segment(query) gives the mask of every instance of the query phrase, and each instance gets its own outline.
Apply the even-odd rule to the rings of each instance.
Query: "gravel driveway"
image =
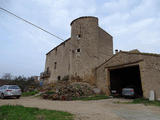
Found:
[[[10,99],[0,100],[0,105],[10,104],[15,105],[22,105],[28,107],[36,107],[44,109],[57,110],[66,111],[75,114],[75,120],[160,120],[160,109],[159,107],[151,106],[146,106],[139,104],[115,104],[116,101],[122,101],[124,100],[116,99],[112,99],[93,101],[56,101],[44,100],[39,98],[31,97],[23,97],[20,99]]]

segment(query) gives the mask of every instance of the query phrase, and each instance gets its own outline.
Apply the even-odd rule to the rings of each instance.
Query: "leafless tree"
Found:
[[[2,77],[2,79],[7,80],[11,80],[12,78],[12,77],[11,73],[5,73]]]

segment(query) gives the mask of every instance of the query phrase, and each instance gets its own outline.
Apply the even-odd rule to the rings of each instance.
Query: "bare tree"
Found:
[[[2,77],[2,79],[7,80],[11,80],[12,78],[12,77],[11,73],[5,73]]]

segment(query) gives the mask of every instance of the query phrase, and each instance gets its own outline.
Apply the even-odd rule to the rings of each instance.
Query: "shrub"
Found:
[[[22,96],[30,96],[34,95],[38,93],[38,91],[33,91],[29,92],[24,92],[23,91]]]

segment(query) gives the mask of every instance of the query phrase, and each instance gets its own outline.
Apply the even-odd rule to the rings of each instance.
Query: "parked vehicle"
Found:
[[[20,87],[16,85],[4,85],[0,87],[0,97],[3,99],[7,97],[16,97],[17,99],[20,98],[20,97],[22,93]]]
[[[133,87],[125,87],[127,88],[123,88],[122,91],[122,96],[125,97],[130,97],[135,98],[136,96],[135,91]]]

